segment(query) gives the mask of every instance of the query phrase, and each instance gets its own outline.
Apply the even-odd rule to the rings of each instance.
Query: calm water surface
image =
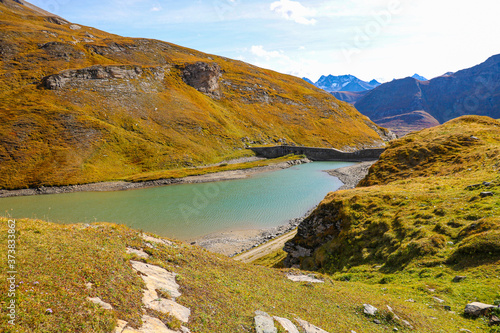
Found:
[[[320,202],[328,192],[338,189],[343,184],[336,178],[328,175],[324,170],[339,168],[354,164],[349,162],[314,162],[272,172],[261,173],[246,179],[200,184],[184,184],[126,191],[108,192],[90,192],[6,198],[0,198],[0,213],[17,218],[36,218],[60,223],[93,222],[111,222],[118,223],[171,238],[188,239],[219,231],[271,227],[281,225],[294,218],[301,216]]]

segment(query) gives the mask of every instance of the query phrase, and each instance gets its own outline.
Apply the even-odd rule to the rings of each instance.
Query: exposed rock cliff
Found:
[[[217,63],[197,62],[193,64],[187,64],[183,71],[183,80],[189,85],[193,87],[199,91],[219,100],[221,95],[219,84],[219,80],[222,76],[221,69]]]
[[[59,73],[45,77],[42,82],[45,87],[52,90],[66,89],[85,89],[120,92],[131,92],[139,89],[149,92],[158,92],[161,88],[161,84],[165,76],[165,70],[163,67],[145,68],[138,66],[125,65],[117,66],[105,66],[97,65],[91,67],[74,70],[66,70]],[[139,84],[131,84],[130,80],[140,80]]]

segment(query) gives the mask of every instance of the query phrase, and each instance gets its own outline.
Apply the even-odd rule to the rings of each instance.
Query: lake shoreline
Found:
[[[317,208],[314,207],[301,217],[292,219],[285,224],[277,227],[272,228],[237,230],[214,233],[188,240],[192,245],[197,245],[210,251],[232,257],[248,251],[260,246],[260,252],[261,256],[268,254],[272,249],[266,249],[266,244],[273,240],[291,232],[298,227],[301,222],[311,214]],[[324,170],[330,175],[336,177],[345,184],[335,191],[355,188],[360,181],[368,174],[369,168],[377,161],[368,161],[359,163],[349,166],[331,170]]]
[[[284,169],[288,168],[292,166],[311,162],[308,158],[303,158],[274,164],[246,169],[231,170],[179,178],[162,179],[140,182],[113,181],[76,185],[71,185],[33,188],[10,190],[0,190],[0,198],[23,196],[69,193],[78,192],[101,192],[120,191],[149,188],[169,185],[203,183],[241,179],[246,178],[258,173]]]

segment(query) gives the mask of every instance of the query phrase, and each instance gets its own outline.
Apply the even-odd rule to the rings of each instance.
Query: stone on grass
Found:
[[[489,326],[500,325],[500,318],[496,317],[498,316],[492,315],[489,322]]]
[[[178,297],[182,294],[178,291],[179,285],[176,283],[175,278],[176,274],[170,272],[160,267],[136,261],[130,261],[134,269],[142,273],[141,277],[145,283],[147,288],[144,292],[142,300],[146,308],[149,308],[167,314],[169,314],[181,321],[187,323],[191,313],[190,309],[179,304],[172,300],[166,299],[159,296],[156,290],[161,290],[169,293],[171,297]]]
[[[156,318],[151,317],[147,315],[142,316],[143,325],[139,329],[135,329],[127,327],[120,333],[178,333],[175,331],[171,330],[160,320]]]
[[[173,244],[172,242],[164,239],[157,238],[155,237],[149,236],[143,233],[141,236],[145,241],[150,242],[164,244],[168,246],[172,246]]]
[[[254,317],[255,327],[257,333],[277,333],[277,330],[274,325],[274,321],[272,317],[266,313],[262,311],[255,311],[256,316]]]
[[[185,323],[189,322],[189,318],[191,313],[190,309],[179,304],[174,301],[165,299],[160,297],[155,299],[149,300],[145,300],[143,297],[143,301],[146,307],[166,314],[170,314],[172,316]]]
[[[491,192],[481,192],[480,195],[482,198],[494,196],[495,195]]]
[[[477,302],[472,302],[474,303],[467,304],[464,310],[464,314],[467,316],[474,317],[478,317],[485,314],[487,310],[494,307],[493,305]]]
[[[175,280],[176,274],[168,271],[160,267],[136,261],[131,260],[132,267],[143,274],[142,277],[148,289],[155,291],[156,289],[165,291],[169,293],[171,297],[175,298],[180,296],[179,287]]]
[[[273,318],[289,333],[300,333],[295,325],[288,319],[275,316]]]
[[[290,280],[296,282],[301,282],[320,283],[324,283],[324,281],[316,278],[314,276],[306,275],[298,275],[288,274],[287,277]]]
[[[391,307],[388,305],[387,304],[387,308],[390,313],[393,314],[395,320],[400,320],[399,316],[396,315],[392,308],[393,307]]]
[[[445,301],[444,300],[437,297],[433,296],[433,300],[439,303],[444,303]]]
[[[375,307],[369,304],[363,304],[364,308],[364,311],[363,311],[366,315],[375,316],[378,309]]]
[[[302,320],[298,318],[295,318],[296,322],[297,321],[304,331],[304,333],[328,333],[328,332],[320,328],[313,325],[306,321]]]
[[[127,253],[130,254],[134,254],[141,258],[142,258],[146,259],[150,257],[149,256],[147,253],[142,250],[135,249],[133,248],[127,247],[126,250]]]
[[[125,328],[126,327],[128,323],[125,321],[117,319],[117,325],[112,332],[113,333],[122,333]]]
[[[95,304],[100,305],[103,309],[112,310],[113,308],[110,304],[103,301],[98,297],[92,298],[88,297],[87,300]]]
[[[460,282],[466,279],[466,276],[456,276],[453,278],[453,282]]]
[[[413,327],[409,321],[405,320],[401,320],[401,324],[402,322],[403,324],[411,329],[413,329]]]

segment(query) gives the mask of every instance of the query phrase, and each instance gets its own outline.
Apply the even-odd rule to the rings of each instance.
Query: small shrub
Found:
[[[378,283],[381,284],[387,284],[393,281],[394,279],[394,277],[390,276],[386,276],[381,279],[380,279]]]

